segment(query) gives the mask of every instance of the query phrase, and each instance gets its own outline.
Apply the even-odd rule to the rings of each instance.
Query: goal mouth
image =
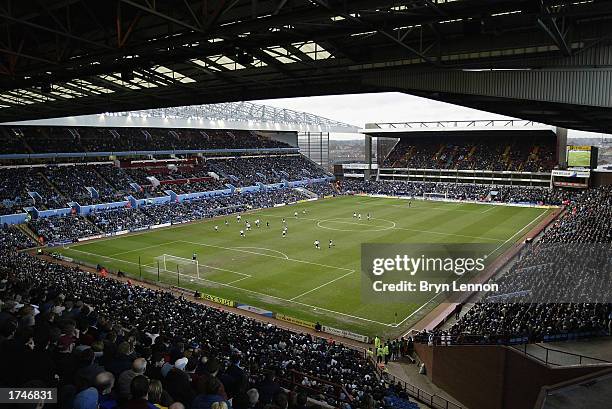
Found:
[[[169,254],[163,254],[154,258],[157,265],[155,268],[159,268],[160,271],[183,275],[189,275],[195,277],[200,278],[200,268],[199,261],[183,257],[181,257]]]
[[[441,200],[448,199],[448,194],[446,193],[436,193],[432,192],[430,193],[423,193],[423,199],[430,200]]]

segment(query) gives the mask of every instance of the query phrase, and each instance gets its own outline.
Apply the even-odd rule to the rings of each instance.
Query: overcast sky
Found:
[[[375,122],[453,120],[491,119],[500,119],[509,118],[500,115],[401,93],[378,93],[372,94],[338,95],[253,101],[258,103],[307,112],[357,126],[361,129],[366,123]],[[600,134],[592,134],[584,132],[570,131],[568,136],[600,136]],[[340,139],[355,138],[355,135],[333,135]]]

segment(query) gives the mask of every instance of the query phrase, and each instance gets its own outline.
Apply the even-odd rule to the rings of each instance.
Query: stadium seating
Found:
[[[258,183],[268,184],[275,183],[279,183],[285,180],[296,180],[320,178],[325,176],[325,172],[312,162],[299,155],[292,156],[279,156],[252,158],[240,158],[221,160],[209,160],[208,163],[215,171],[224,177],[242,186],[254,185]]]
[[[219,130],[152,128],[114,128],[92,127],[49,127],[27,126],[0,126],[0,133],[6,138],[7,142],[1,149],[0,153],[45,153],[68,152],[111,152],[177,150],[269,148],[287,148],[287,144],[269,139],[251,131],[231,130]]]
[[[171,190],[178,194],[227,189],[226,184],[232,184],[236,187],[252,186],[258,183],[268,184],[307,179],[315,179],[327,176],[326,172],[303,156],[292,156],[265,156],[244,158],[216,159],[205,162],[190,161],[158,162],[148,162],[130,166],[120,167],[110,164],[92,164],[66,163],[61,165],[11,168],[0,168],[0,214],[9,214],[22,212],[23,207],[34,206],[40,210],[66,207],[70,201],[85,205],[122,201],[129,195],[139,198],[165,196],[164,190]],[[210,172],[217,172],[221,179],[210,177]],[[36,192],[40,197],[35,200],[28,192]],[[149,177],[155,177],[159,183],[155,187]]]
[[[93,236],[100,233],[99,229],[82,216],[52,216],[54,217],[40,218],[35,220],[31,220],[28,224],[32,231],[36,233],[38,236],[43,238],[45,243],[61,243],[74,241],[78,238]]]
[[[385,159],[384,166],[389,167],[404,167],[427,169],[478,169],[482,170],[541,171],[551,170],[554,165],[554,156],[555,148],[554,139],[536,135],[529,137],[520,137],[498,136],[493,137],[481,136],[431,135],[426,137],[402,138]]]
[[[548,188],[537,187],[484,185],[468,184],[424,182],[382,181],[367,181],[345,179],[341,185],[343,192],[351,192],[399,196],[422,197],[426,194],[438,194],[449,199],[511,203],[538,203],[554,205],[559,205],[578,196],[575,192],[558,189],[552,190]]]
[[[5,250],[18,250],[35,246],[36,244],[35,242],[16,226],[0,226],[0,251]]]
[[[2,294],[0,357],[12,371],[0,371],[0,383],[23,386],[35,381],[58,388],[66,407],[95,394],[101,402],[130,403],[129,381],[144,373],[149,379],[138,379],[151,387],[149,399],[163,406],[177,400],[194,409],[213,399],[231,402],[232,408],[249,408],[248,400],[257,390],[260,408],[272,402],[282,407],[281,386],[303,393],[336,407],[375,407],[417,409],[418,405],[410,401],[405,391],[388,386],[363,354],[340,344],[294,332],[200,304],[161,291],[139,287],[14,251],[38,245],[30,236],[41,238],[45,244],[69,243],[86,237],[140,230],[162,224],[178,224],[317,197],[363,193],[418,197],[434,193],[451,199],[515,203],[566,204],[568,211],[544,235],[539,243],[612,242],[612,189],[594,189],[585,193],[536,188],[447,183],[345,180],[338,183],[312,183],[328,174],[302,155],[258,154],[203,157],[124,158],[120,162],[31,164],[18,168],[0,167],[0,211],[4,214],[22,211],[23,207],[35,206],[38,210],[60,208],[73,201],[83,205],[124,201],[130,195],[137,199],[166,196],[165,189],[180,194],[238,188],[235,192],[155,203],[151,199],[109,209],[104,205],[84,215],[70,215],[34,218],[21,227],[3,226],[0,231],[0,278]],[[416,340],[424,342],[450,336],[453,342],[502,343],[572,339],[602,335],[610,325],[610,304],[543,304],[535,306],[511,301],[502,303],[478,303],[448,330],[420,334]],[[35,152],[188,149],[217,149],[281,147],[286,145],[240,131],[80,128],[4,128],[0,129],[11,142],[4,150]],[[531,145],[520,146],[512,141],[450,143],[445,140],[419,146],[401,141],[387,159],[395,166],[462,168],[487,168],[498,161],[505,170],[536,170],[548,168],[549,145],[534,138]],[[516,265],[500,283],[509,286],[534,286],[536,281]],[[285,181],[309,181],[301,190],[282,185],[249,191],[248,186],[278,184]],[[115,388],[104,387],[110,377],[116,378]],[[293,376],[298,368],[303,377],[297,384]],[[393,342],[392,353],[396,357],[400,342]],[[157,388],[155,380],[160,380],[163,394]],[[537,256],[535,250],[522,260]]]
[[[292,394],[303,393],[301,385],[290,384],[289,374],[295,367],[325,382],[309,382],[309,395],[333,406],[356,407],[362,402],[383,402],[388,392],[385,383],[379,380],[372,365],[361,353],[337,343],[294,332],[159,291],[135,286],[22,254],[0,251],[0,273],[4,293],[0,325],[3,337],[0,341],[0,357],[6,370],[0,372],[2,385],[23,386],[35,381],[39,385],[58,388],[62,407],[77,407],[84,399],[97,399],[103,407],[114,407],[113,403],[134,404],[130,395],[130,381],[141,374],[152,380],[162,381],[163,394],[149,393],[150,402],[167,406],[174,401],[183,402],[186,407],[200,408],[200,401],[231,401],[233,409],[249,408],[249,396],[262,408],[269,403],[286,401],[288,397],[281,387],[293,390]],[[387,407],[414,409],[419,406],[393,395]],[[331,384],[341,385],[340,394],[327,386]]]

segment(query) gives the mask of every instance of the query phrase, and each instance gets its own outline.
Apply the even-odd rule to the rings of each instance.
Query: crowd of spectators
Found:
[[[62,207],[66,204],[64,198],[47,182],[42,174],[43,168],[23,167],[15,168],[0,168],[0,214],[9,214],[23,212],[22,208],[28,206],[36,206],[42,209]],[[33,198],[28,192],[36,192],[40,197]]]
[[[142,208],[142,211],[148,215],[155,224],[170,223],[174,224],[188,222],[211,217],[220,216],[252,209],[272,207],[277,204],[294,202],[307,198],[298,192],[292,189],[278,189],[271,191],[267,191],[247,192],[201,199],[185,201],[178,203],[170,203],[162,205],[153,205]]]
[[[391,167],[430,169],[457,169],[527,171],[533,172],[542,171],[550,171],[554,166],[555,141],[553,136],[534,135],[526,136],[505,136],[501,135],[489,136],[459,136],[454,133],[422,137],[402,138],[385,159],[384,166]]]
[[[570,190],[556,189],[541,187],[510,186],[504,185],[485,185],[436,182],[398,181],[383,180],[379,181],[369,181],[346,179],[341,182],[341,190],[346,193],[351,192],[357,193],[380,194],[395,196],[424,197],[428,195],[435,194],[448,199],[490,202],[519,203],[539,203],[551,205],[560,205],[576,197],[576,192]]]
[[[305,186],[306,189],[314,193],[319,197],[334,196],[339,194],[335,183],[316,183]]]
[[[301,155],[280,156],[241,157],[204,161],[192,159],[185,161],[144,163],[133,166],[120,167],[113,164],[74,164],[22,167],[8,167],[0,168],[0,215],[24,212],[23,207],[34,206],[40,210],[62,208],[66,207],[68,202],[76,202],[83,206],[125,200],[128,195],[140,199],[166,195],[165,190],[171,190],[179,194],[227,189],[227,183],[239,187],[251,186],[260,183],[267,184],[311,178],[319,178],[327,175],[324,170]],[[159,183],[152,181],[151,176],[155,177]],[[29,194],[34,191],[38,196]]]
[[[295,202],[309,197],[294,189],[283,188],[273,190],[236,193],[227,195],[220,195],[176,202],[169,202],[161,204],[149,204],[138,208],[126,207],[110,209],[103,209],[90,213],[87,217],[71,215],[42,218],[28,222],[30,228],[47,243],[57,243],[74,241],[80,238],[92,236],[104,233],[113,233],[125,230],[136,230],[166,223],[177,224],[254,209],[272,207],[278,204]]]
[[[519,258],[504,275],[493,280],[500,286],[500,291],[491,294],[473,307],[455,324],[447,331],[436,331],[436,336],[450,335],[459,342],[494,342],[519,337],[525,337],[534,342],[542,341],[546,336],[574,334],[610,334],[612,330],[612,290],[609,284],[612,259],[612,187],[608,186],[588,190],[574,197],[564,213],[532,244],[526,246]]]
[[[110,202],[123,199],[121,193],[116,190],[98,174],[97,170],[102,167],[107,165],[75,165],[73,166],[66,166],[46,167],[45,172],[46,176],[57,189],[66,197],[83,205],[98,203]],[[98,197],[93,194],[86,188],[92,188],[97,191]]]
[[[181,223],[258,208],[272,207],[277,204],[294,202],[309,198],[307,194],[290,188],[238,193],[205,197],[177,202],[169,202],[162,204],[148,204],[139,208],[99,209],[92,213],[86,218],[73,216],[55,217],[30,221],[30,225],[34,231],[48,242],[71,241],[83,237],[125,230],[132,230],[165,223]],[[545,188],[523,188],[504,186],[487,186],[466,184],[410,182],[394,181],[369,181],[345,180],[337,183],[320,183],[307,185],[306,188],[321,197],[340,194],[363,193],[416,197],[422,197],[424,193],[436,193],[451,199],[508,202],[528,202],[558,205],[569,202],[575,194],[561,190],[552,190]]]
[[[40,237],[42,237],[45,243],[61,243],[73,241],[79,238],[92,236],[100,234],[100,230],[95,225],[88,221],[85,217],[73,215],[67,216],[55,216],[43,218],[33,219],[28,222],[29,228]]]
[[[220,160],[210,160],[207,162],[216,173],[229,180],[230,183],[242,186],[248,186],[260,183],[266,184],[279,183],[285,180],[293,181],[297,180],[321,178],[327,175],[325,171],[313,162],[301,155],[288,155],[286,156],[242,157]]]
[[[104,211],[94,212],[88,215],[87,218],[101,231],[105,233],[111,233],[128,230],[135,230],[141,228],[151,226],[151,221],[147,215],[138,209],[123,207]]]
[[[2,225],[0,228],[0,251],[5,250],[13,249],[18,250],[34,246],[37,244],[22,231],[16,226],[8,225]]]
[[[134,128],[72,127],[53,126],[49,127],[29,126],[4,126],[0,128],[8,143],[2,147],[2,153],[29,153],[27,146],[35,153],[84,152],[110,152],[180,150],[221,149],[274,148],[288,148],[287,144],[265,137],[254,131],[236,130],[218,130],[155,128]]]
[[[0,269],[2,310],[0,314],[0,356],[6,369],[0,373],[0,386],[21,387],[58,387],[59,408],[89,409],[104,408],[186,408],[190,409],[253,408],[282,409],[311,407],[308,397],[347,409],[358,407],[376,408],[384,407],[388,385],[377,377],[372,363],[360,352],[333,341],[291,331],[176,296],[164,291],[154,290],[53,263],[22,253],[0,252]],[[303,374],[301,383],[291,382],[295,370]],[[393,384],[394,395],[408,397]]]

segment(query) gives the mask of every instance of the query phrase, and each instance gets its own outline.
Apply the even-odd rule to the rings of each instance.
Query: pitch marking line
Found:
[[[247,279],[251,277],[243,277],[238,279],[237,279],[233,281],[231,281],[227,284],[234,284],[234,283],[242,281]]]
[[[171,244],[178,242],[178,241],[174,240],[176,241],[170,241],[154,245],[147,246],[131,250],[110,254],[110,256],[114,256],[131,253],[131,252],[135,252],[152,248],[159,247]]]
[[[434,231],[414,229],[399,227],[395,226],[377,230],[368,230],[371,231],[384,231],[393,229],[404,230],[414,232],[432,234],[457,237],[468,238],[478,240],[485,240],[498,242],[502,242],[504,240],[495,238],[483,236],[474,236]],[[342,231],[348,231],[346,230],[339,229],[328,227],[323,227],[318,224],[321,222],[329,221],[333,223],[355,224],[360,225],[367,226],[367,223],[355,223],[338,221],[334,221],[334,219],[322,219],[304,218],[300,218],[300,220],[305,220],[317,222],[317,227],[330,230]],[[262,214],[262,216],[271,217],[282,218],[286,218],[286,216],[282,216],[267,214]],[[387,220],[384,221],[390,222],[395,224],[394,222]],[[373,217],[372,220],[378,220]],[[382,227],[380,226],[373,226],[376,227]],[[383,220],[385,219],[377,219],[379,220]],[[347,230],[352,231],[354,230]]]
[[[240,287],[234,285],[230,283],[223,283],[208,279],[195,277],[190,275],[179,273],[179,276],[187,277],[194,280],[211,283],[230,288],[250,293],[257,295],[295,304],[310,308],[344,316],[354,319],[390,327],[394,327],[394,324],[389,324],[353,315],[328,309],[322,307],[283,298]],[[113,258],[110,257],[75,249],[71,249],[75,251],[90,255],[109,259],[133,265],[138,265],[137,263],[121,259]],[[247,276],[243,279],[249,278]],[[333,268],[339,268],[338,266]]]
[[[460,234],[450,233],[439,232],[426,230],[420,230],[408,228],[400,227],[395,227],[395,229],[410,231],[431,234],[435,234],[439,235],[459,237],[480,240],[484,240],[500,242],[504,240],[495,238],[483,236],[473,236]]]
[[[325,283],[305,292],[294,297],[289,300],[289,301],[293,301],[296,299],[313,292],[324,287],[337,281],[341,279],[354,273],[356,271],[352,271],[347,273],[341,276],[331,280]]]
[[[544,209],[544,211],[534,218],[531,222],[526,225],[519,231],[515,233],[494,250],[486,255],[489,256],[494,253],[500,248],[510,241],[516,236],[541,218],[545,214],[547,213],[547,209]],[[416,310],[410,314],[400,322],[395,325],[395,327],[399,327],[401,325],[406,321],[416,314],[427,305],[429,304],[442,293],[438,293],[432,297],[432,298],[422,305]],[[407,335],[412,329],[406,333]]]
[[[497,248],[487,255],[488,256],[494,253],[500,248],[510,241],[516,236],[520,234],[527,228],[537,221],[544,215],[548,212],[548,209],[544,209],[541,213],[528,224],[523,227],[522,229],[515,233],[509,238],[501,244]]]
[[[407,209],[420,211],[424,211],[433,210],[449,212],[460,212],[475,213],[475,211],[473,210],[460,209],[456,208],[434,207],[417,207],[419,206],[408,207],[408,205],[390,205],[388,206]]]
[[[110,256],[106,256],[77,249],[71,248],[67,250],[70,250],[90,255],[96,257],[122,262],[135,265],[140,265],[137,263],[126,260],[117,258]],[[208,268],[226,272],[232,273],[237,275],[244,276],[243,279],[252,278],[252,275],[239,272],[227,269],[212,266],[203,264],[198,265]],[[141,263],[140,266],[153,268],[157,267],[153,264],[145,264]],[[173,274],[176,273],[165,269],[160,270],[169,273]],[[185,274],[180,274],[185,276],[194,277],[189,275]]]
[[[262,250],[277,253],[283,256],[283,258],[287,259],[288,261],[289,257],[286,254],[280,251],[267,248],[259,247],[242,246],[238,247],[233,247],[230,249],[237,249],[235,250],[244,249],[251,249]],[[266,255],[265,253],[255,253],[257,254]]]
[[[367,223],[352,222],[342,221],[342,218],[334,218],[332,219],[322,219],[317,222],[316,226],[322,229],[330,230],[334,231],[355,232],[374,232],[390,230],[396,227],[396,223],[395,222],[383,219],[376,219],[372,218],[372,220],[380,220],[391,224],[388,226],[378,226],[376,225],[372,226]],[[362,226],[370,226],[373,227],[365,231],[363,230],[339,229],[337,228],[324,226],[322,223],[327,223],[333,223],[353,225]]]
[[[253,254],[290,261],[312,265],[315,265],[328,268],[341,270],[348,271],[354,271],[354,270],[347,268],[328,265],[309,261],[283,257],[270,254],[268,254],[239,249],[203,243],[198,242],[184,241],[181,240],[181,242],[200,246],[216,248],[233,251],[236,251]]]
[[[250,278],[252,277],[252,275],[235,271],[233,270],[226,269],[212,266],[203,264],[199,264],[197,265],[216,270],[227,272],[243,276],[242,280],[243,279]]]

